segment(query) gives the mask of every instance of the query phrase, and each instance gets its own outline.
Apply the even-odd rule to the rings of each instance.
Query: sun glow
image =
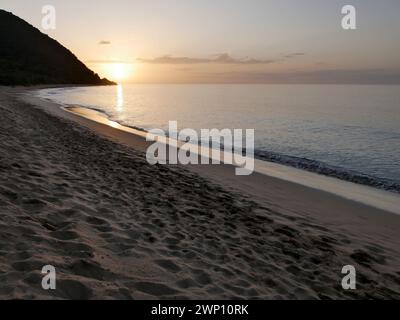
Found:
[[[107,77],[114,81],[121,82],[131,77],[134,71],[134,66],[133,64],[123,63],[110,63],[105,66],[106,77]]]

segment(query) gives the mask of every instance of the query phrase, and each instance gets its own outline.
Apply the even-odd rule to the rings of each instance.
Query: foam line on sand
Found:
[[[389,192],[371,187],[358,184],[294,168],[275,163],[259,160],[255,160],[255,172],[271,177],[280,179],[337,195],[344,198],[352,200],[390,212],[400,214],[400,194]],[[64,110],[77,114],[87,119],[110,126],[110,127],[145,138],[146,134],[145,132],[124,126],[114,121],[109,120],[107,116],[93,110],[80,107],[65,107]],[[211,151],[207,148],[200,149],[202,157],[210,158]],[[240,184],[242,177],[238,177],[236,184]],[[175,145],[182,146],[182,142],[178,141]],[[224,159],[222,151],[220,159]],[[169,140],[164,138],[166,144]]]

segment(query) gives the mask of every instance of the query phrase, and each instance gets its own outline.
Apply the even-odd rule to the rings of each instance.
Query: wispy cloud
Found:
[[[242,65],[264,65],[273,63],[280,62],[300,56],[303,56],[307,53],[300,52],[296,52],[287,54],[282,57],[274,59],[258,59],[249,57],[241,58],[236,58],[227,53],[223,53],[214,55],[208,58],[204,58],[181,56],[179,57],[170,55],[166,55],[154,58],[140,58],[136,60],[143,63],[156,64],[212,64],[210,63],[219,64]]]
[[[100,45],[110,45],[111,43],[111,42],[106,40],[102,40],[97,43]]]
[[[183,57],[175,57],[168,55],[164,55],[166,56],[163,56],[151,59],[141,58],[136,59],[140,62],[144,63],[161,64],[188,64],[207,63],[211,61],[212,60],[206,59],[197,58]]]
[[[278,60],[269,59],[263,60],[251,58],[247,57],[242,59],[235,58],[226,53],[222,53],[213,56],[209,58],[182,57],[175,57],[170,55],[166,55],[152,59],[140,58],[136,60],[143,63],[160,64],[205,64],[209,63],[222,64],[237,64],[241,65],[246,64],[268,64],[276,62]]]
[[[100,64],[111,64],[115,63],[128,64],[133,63],[131,62],[120,60],[107,60],[95,59],[93,60],[86,60],[85,63]]]
[[[297,52],[293,53],[287,54],[284,56],[286,59],[296,58],[294,57],[303,56],[306,54],[303,52]]]

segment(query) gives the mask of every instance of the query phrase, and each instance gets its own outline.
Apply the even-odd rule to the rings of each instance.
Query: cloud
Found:
[[[110,64],[117,63],[126,64],[133,63],[131,62],[120,60],[98,60],[94,59],[96,60],[86,60],[85,63],[102,64]]]
[[[143,63],[160,64],[205,64],[209,63],[224,64],[234,64],[241,65],[246,64],[244,65],[255,64],[269,64],[277,61],[271,59],[267,60],[261,60],[247,57],[242,59],[238,59],[233,57],[226,53],[225,53],[215,55],[211,58],[204,58],[182,57],[175,57],[170,55],[166,55],[152,59],[148,59],[140,58],[136,60]]]
[[[300,56],[304,56],[306,54],[302,52],[294,52],[296,53],[291,53],[284,56],[287,59],[289,59]]]
[[[140,62],[144,63],[161,64],[188,64],[207,63],[211,61],[207,59],[194,58],[184,57],[175,57],[168,55],[163,56],[152,59],[138,58],[137,60]]]
[[[100,45],[110,45],[111,43],[111,42],[106,40],[102,40],[97,43]]]

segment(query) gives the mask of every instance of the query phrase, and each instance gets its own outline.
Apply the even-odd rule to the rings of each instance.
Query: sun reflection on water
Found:
[[[120,83],[117,87],[116,105],[116,109],[118,112],[122,112],[124,108],[124,103],[123,88],[121,84]]]

